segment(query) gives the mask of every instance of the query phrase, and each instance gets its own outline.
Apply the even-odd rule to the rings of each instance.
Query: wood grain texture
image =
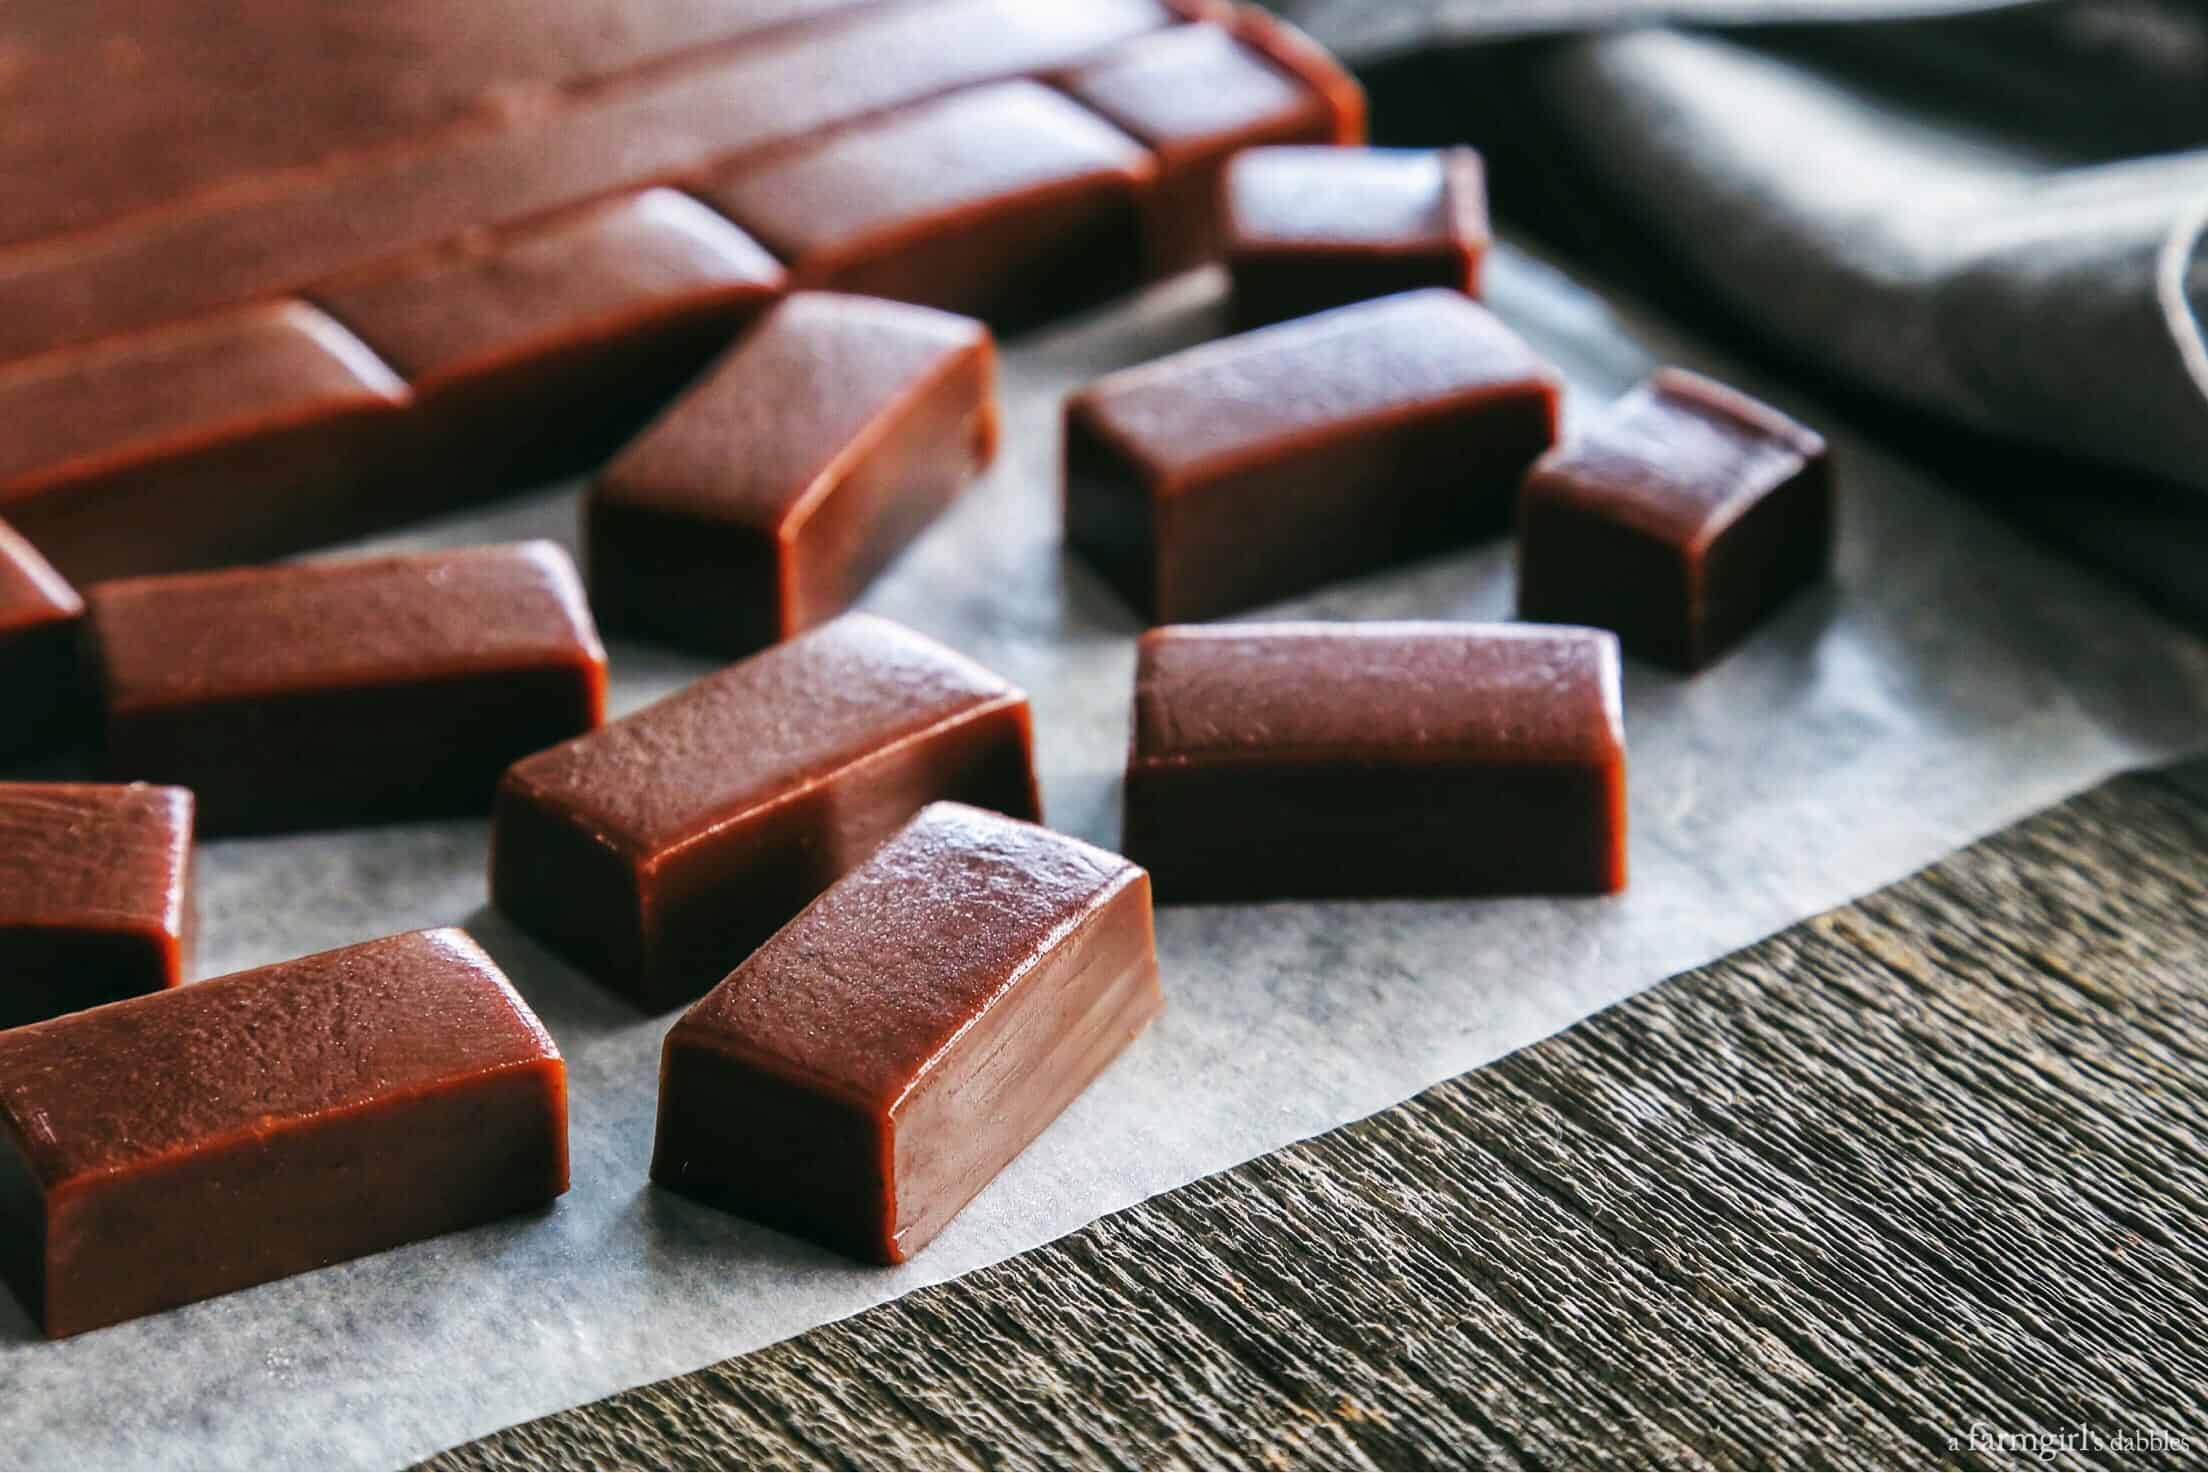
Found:
[[[1970,1429],[2187,1438],[2186,1447],[2054,1447],[2047,1466],[2199,1466],[2208,1452],[2208,762],[2116,780],[2002,833],[1913,878],[1677,979],[1536,1046],[1371,1118],[1112,1216],[1041,1250],[750,1355],[500,1433],[437,1457],[429,1468],[820,1466],[1702,1467],[2027,1464],[2030,1452],[1972,1449]]]

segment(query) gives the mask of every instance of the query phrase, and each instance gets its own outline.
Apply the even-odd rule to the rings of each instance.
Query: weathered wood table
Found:
[[[437,1468],[804,1466],[2199,1466],[2208,1462],[2208,761],[2113,780],[1866,899],[1796,926],[1385,1113],[1106,1218],[1058,1243],[762,1351],[500,1433],[425,1464]]]

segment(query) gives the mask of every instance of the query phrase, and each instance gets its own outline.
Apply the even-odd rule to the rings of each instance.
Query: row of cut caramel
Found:
[[[866,7],[500,128],[460,133],[435,149],[364,155],[342,167],[136,216],[54,249],[0,249],[0,419],[17,428],[0,457],[0,513],[75,581],[262,559],[407,520],[497,490],[590,465],[789,286],[859,290],[1025,324],[1187,263],[1213,249],[1212,199],[1223,160],[1249,143],[1353,141],[1363,129],[1357,90],[1323,55],[1274,21],[1208,6],[1193,20],[1162,0],[1035,8],[1008,0],[925,0]]]
[[[1497,318],[1462,292],[1430,288],[1355,302],[1219,340],[1106,376],[1067,399],[1064,417],[1065,538],[1141,613],[1158,625],[1215,618],[1413,557],[1426,556],[1517,528],[1521,617],[1611,629],[1634,654],[1688,672],[1708,666],[1831,566],[1835,527],[1834,491],[1823,437],[1768,406],[1696,374],[1664,368],[1559,446],[1559,381],[1555,372]]]
[[[566,555],[552,545],[105,580],[81,599],[29,544],[0,523],[0,674],[26,683],[27,698],[0,732],[0,756],[63,743],[93,721],[107,772],[192,786],[210,832],[268,831],[481,809],[497,773],[516,757],[598,722],[605,669],[591,610]],[[621,454],[586,500],[584,534],[592,572],[589,600],[613,627],[736,655],[766,646],[843,611],[993,456],[997,432],[993,340],[982,323],[942,311],[875,299],[803,291],[781,301],[667,414]]]

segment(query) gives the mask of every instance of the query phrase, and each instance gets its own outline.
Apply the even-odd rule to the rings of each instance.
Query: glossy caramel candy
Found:
[[[242,307],[173,326],[0,366],[0,512],[64,574],[81,585],[96,579],[267,557],[358,529],[361,498],[396,469],[395,438],[411,396],[398,375],[341,324],[305,302],[287,301]]]
[[[1630,654],[1691,672],[1713,663],[1791,596],[1826,574],[1835,534],[1833,492],[1824,439],[1774,409],[1698,375],[1666,368],[1537,464],[1521,492],[1519,519],[1519,608],[1523,618],[1588,624],[1615,630]]]
[[[1430,289],[1367,302],[1217,341],[1105,377],[1070,398],[1066,406],[1065,494],[1067,539],[1152,623],[1206,619],[1501,531],[1525,468],[1554,441],[1558,388],[1554,372],[1506,326],[1460,293]]]
[[[1020,690],[947,648],[890,621],[853,613],[704,679],[604,729],[518,762],[500,784],[492,833],[491,894],[499,908],[603,983],[655,1009],[694,999],[929,801],[949,797],[1030,818],[1038,815],[1028,702]]]
[[[1356,83],[1327,55],[1292,28],[1255,10],[1222,13],[1230,23],[1186,25],[1148,34],[1067,75],[1062,82],[1071,95],[1125,130],[1156,154],[1159,175],[1149,205],[1149,257],[1152,274],[1170,274],[1216,258],[1220,245],[1218,198],[1222,169],[1238,150],[1267,143],[1352,144],[1363,140],[1364,98]]]
[[[1312,897],[1607,893],[1625,886],[1626,776],[1616,639],[1602,631],[1546,626],[1373,623],[1170,627],[1150,631],[1139,644],[1133,740],[1126,777],[1123,849],[1151,872],[1160,901],[1243,901]]]
[[[935,804],[822,896],[681,1018],[665,1042],[653,1179],[661,1184],[872,1263],[897,1264],[921,1249],[1085,1088],[1161,1009],[1148,880],[1136,865],[1073,839],[959,804]]]
[[[1249,149],[1228,163],[1222,199],[1224,255],[1231,279],[1234,318],[1241,327],[1257,326],[1393,293],[1425,287],[1444,287],[1479,296],[1481,268],[1490,240],[1481,160],[1471,149],[1428,151],[1303,147]]]
[[[80,687],[78,664],[79,629],[84,607],[81,598],[32,545],[6,523],[0,521],[0,760],[62,745],[78,726]]]
[[[379,516],[431,511],[495,491],[572,473],[598,463],[782,293],[785,274],[774,258],[736,226],[687,195],[656,188],[523,230],[465,237],[433,252],[319,288],[315,298],[407,379],[413,393],[404,434],[407,470],[379,495]]]
[[[1148,152],[1115,128],[1061,94],[1032,82],[1019,81],[962,92],[836,134],[760,164],[740,166],[703,194],[787,260],[796,285],[879,296],[971,314],[1006,332],[1095,303],[1132,288],[1141,277],[1140,213],[1157,170]]]
[[[180,985],[190,961],[194,917],[192,887],[193,795],[173,787],[71,783],[0,782],[0,1029],[11,1028],[100,1004]]]
[[[598,725],[604,707],[605,663],[577,576],[564,550],[543,542],[123,580],[91,588],[89,618],[103,700],[104,765],[117,777],[177,783],[195,791],[204,832],[260,832],[487,811],[498,776],[516,759]]]
[[[997,423],[993,340],[980,322],[927,308],[838,294],[798,293],[783,302],[609,464],[588,493],[583,516],[593,605],[608,628],[732,655],[751,653],[843,612],[890,562],[939,515],[994,453]]]
[[[565,1068],[550,1036],[495,966],[463,932],[444,930],[396,936],[113,1004],[0,1034],[0,1272],[49,1336],[62,1337],[548,1204],[568,1187]]]

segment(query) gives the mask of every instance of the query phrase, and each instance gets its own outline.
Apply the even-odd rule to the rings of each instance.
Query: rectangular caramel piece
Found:
[[[1231,280],[1234,321],[1245,329],[1421,287],[1447,287],[1478,297],[1481,268],[1490,242],[1482,160],[1471,148],[1432,151],[1294,146],[1247,149],[1228,164],[1222,193],[1224,256]]]
[[[474,238],[372,274],[320,287],[314,298],[409,381],[415,396],[407,417],[408,465],[381,497],[380,512],[396,516],[400,496],[425,513],[503,489],[571,474],[601,460],[780,294],[785,276],[779,263],[741,230],[692,198],[662,188],[630,196],[525,230]]]
[[[113,776],[187,785],[197,794],[204,832],[259,832],[487,811],[497,778],[513,760],[594,727],[602,719],[606,664],[573,565],[557,545],[541,543],[326,561],[110,582],[90,589],[88,615],[103,701],[103,761]]]
[[[1299,897],[1607,893],[1625,886],[1625,764],[1616,639],[1603,631],[1549,626],[1374,623],[1171,627],[1149,631],[1139,643],[1134,734],[1125,787],[1124,851],[1151,871],[1159,900],[1227,902]]]
[[[337,322],[303,302],[282,302],[239,310],[177,327],[0,367],[0,512],[64,574],[75,582],[270,557],[356,530],[364,516],[360,501],[395,468],[389,456],[409,391],[388,365]]]
[[[5,522],[0,522],[0,760],[62,746],[80,725],[79,634],[84,607],[81,596],[30,543]]]
[[[0,1272],[49,1336],[63,1337],[548,1204],[568,1187],[565,1066],[550,1036],[489,958],[461,931],[404,934],[126,1001],[0,1034]]]
[[[192,887],[193,797],[176,787],[47,782],[0,782],[0,1030],[181,984],[190,961],[194,917]]]
[[[593,485],[584,502],[586,552],[593,604],[608,628],[731,655],[750,653],[839,614],[941,512],[994,453],[997,423],[992,338],[980,323],[933,309],[828,293],[798,293],[783,302],[613,460]]]
[[[1522,617],[1589,624],[1616,630],[1627,652],[1690,673],[1714,663],[1787,600],[1827,573],[1832,555],[1836,507],[1824,438],[1765,404],[1683,369],[1663,369],[1596,418],[1570,442],[1541,458],[1523,484],[1519,512],[1519,606]]]
[[[702,193],[787,260],[798,285],[880,296],[971,314],[1007,332],[1129,291],[1141,278],[1140,210],[1156,172],[1150,154],[1115,128],[1062,95],[1032,82],[1018,81],[963,92],[855,127],[766,162],[742,165]]]
[[[869,1262],[897,1264],[921,1249],[1085,1088],[1161,1009],[1148,880],[1136,865],[1078,841],[959,804],[933,804],[861,866],[838,882],[686,1014],[668,1036],[663,1055],[654,1181]]]
[[[890,621],[853,613],[696,683],[602,730],[518,762],[499,785],[492,837],[491,894],[499,908],[606,985],[654,1008],[692,1000],[930,800],[949,797],[1030,818],[1039,815],[1027,699],[1017,688],[947,648]]]
[[[1220,8],[1226,24],[1192,24],[1144,35],[1062,78],[1070,95],[1118,125],[1156,154],[1159,172],[1148,206],[1149,267],[1153,275],[1169,275],[1217,257],[1220,245],[1218,197],[1222,170],[1238,150],[1267,143],[1354,144],[1364,137],[1364,103],[1361,89],[1330,57],[1292,28],[1257,11]]]
[[[1430,289],[1365,302],[1204,345],[1107,376],[1070,398],[1065,408],[1067,538],[1153,623],[1206,619],[1503,530],[1520,477],[1555,437],[1558,384],[1552,369],[1494,316],[1458,292]]]

